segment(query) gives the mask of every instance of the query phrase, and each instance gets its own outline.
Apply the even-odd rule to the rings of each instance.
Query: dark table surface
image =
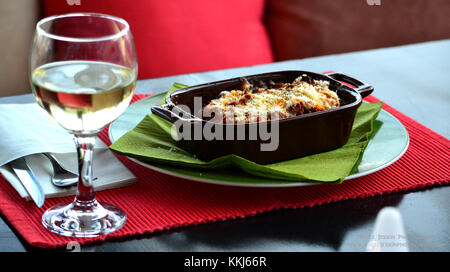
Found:
[[[396,207],[402,216],[410,251],[450,251],[450,186],[438,186],[426,189],[395,193],[361,199],[347,200],[309,208],[280,210],[262,214],[249,218],[177,229],[169,232],[163,232],[133,240],[114,241],[82,247],[81,251],[292,251],[364,251],[372,233],[377,214],[384,207]],[[375,88],[374,95],[409,116],[447,138],[450,134],[448,118],[450,113],[450,40],[445,40],[418,44],[297,60],[240,68],[138,81],[136,93],[164,92],[175,82],[191,85],[249,74],[282,70],[341,71],[372,84]],[[0,251],[31,251],[36,249],[30,247],[11,227],[2,215],[0,221]],[[34,101],[31,95],[22,95],[0,98],[0,103],[25,103]]]

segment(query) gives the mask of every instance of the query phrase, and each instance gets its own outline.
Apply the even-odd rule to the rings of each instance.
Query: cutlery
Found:
[[[76,184],[78,181],[78,175],[71,172],[67,170],[62,166],[61,166],[51,153],[43,153],[50,161],[52,165],[53,169],[51,180],[54,185],[60,187],[70,186]]]
[[[36,179],[36,178],[28,166],[24,158],[22,157],[9,163],[10,166],[17,176],[29,194],[32,199],[36,204],[39,208],[43,206],[45,198],[42,188]]]

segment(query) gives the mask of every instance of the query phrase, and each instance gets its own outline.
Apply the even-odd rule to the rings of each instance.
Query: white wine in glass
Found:
[[[44,65],[34,70],[31,77],[34,93],[39,104],[62,126],[66,129],[75,132],[80,132],[97,131],[117,118],[127,107],[132,97],[136,79],[134,71],[125,67],[113,64],[103,62],[81,61],[62,61]]]
[[[126,215],[121,209],[106,203],[100,203],[95,199],[92,175],[93,159],[93,151],[96,135],[105,127],[121,115],[128,106],[133,95],[137,77],[137,61],[133,39],[127,22],[123,19],[103,14],[85,13],[74,13],[45,18],[38,22],[32,46],[30,61],[30,79],[33,93],[39,105],[49,113],[59,124],[73,135],[77,149],[79,170],[78,192],[73,202],[54,206],[44,213],[42,219],[43,225],[51,231],[65,236],[84,237],[93,237],[110,233],[121,228],[126,223]]]

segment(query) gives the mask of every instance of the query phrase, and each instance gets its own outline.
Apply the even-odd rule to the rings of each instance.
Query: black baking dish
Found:
[[[270,140],[262,140],[259,136],[254,139],[237,139],[236,132],[240,129],[245,129],[245,135],[249,135],[249,129],[261,123],[233,124],[220,124],[214,123],[215,126],[222,126],[223,140],[200,138],[194,139],[195,127],[202,128],[207,124],[212,125],[210,121],[194,116],[194,97],[201,97],[203,106],[219,96],[219,93],[225,90],[241,89],[242,77],[235,78],[193,86],[177,90],[168,95],[164,104],[152,107],[153,113],[173,123],[177,122],[190,127],[191,139],[180,139],[179,143],[181,147],[195,155],[200,159],[207,161],[229,154],[234,154],[257,163],[265,164],[288,160],[335,149],[345,144],[349,137],[357,110],[362,102],[362,98],[372,93],[373,87],[347,75],[340,73],[320,74],[307,71],[281,71],[275,72],[244,76],[250,83],[257,82],[292,82],[298,77],[305,74],[315,80],[324,80],[330,82],[329,89],[336,92],[340,101],[340,107],[330,110],[305,114],[278,120],[278,145],[276,149],[269,151],[261,151],[261,144],[268,144]],[[234,132],[234,140],[226,140],[225,131],[231,128],[227,126],[233,126]],[[273,121],[265,122],[269,131],[274,126]],[[353,85],[353,88],[341,83],[342,82]]]

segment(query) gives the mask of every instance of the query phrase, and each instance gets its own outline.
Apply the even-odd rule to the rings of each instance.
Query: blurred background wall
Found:
[[[28,64],[29,53],[35,26],[41,13],[39,1],[31,0],[2,0],[0,3],[0,96],[5,96],[30,92],[30,84],[28,80],[29,71]]]
[[[96,12],[110,14],[124,18],[128,21],[135,36],[136,46],[138,50],[140,78],[146,78],[260,64],[270,62],[340,53],[450,38],[450,0],[212,0],[110,0],[106,1],[92,0],[0,0],[0,97],[30,92],[28,60],[32,37],[37,20],[45,16],[74,12]]]

